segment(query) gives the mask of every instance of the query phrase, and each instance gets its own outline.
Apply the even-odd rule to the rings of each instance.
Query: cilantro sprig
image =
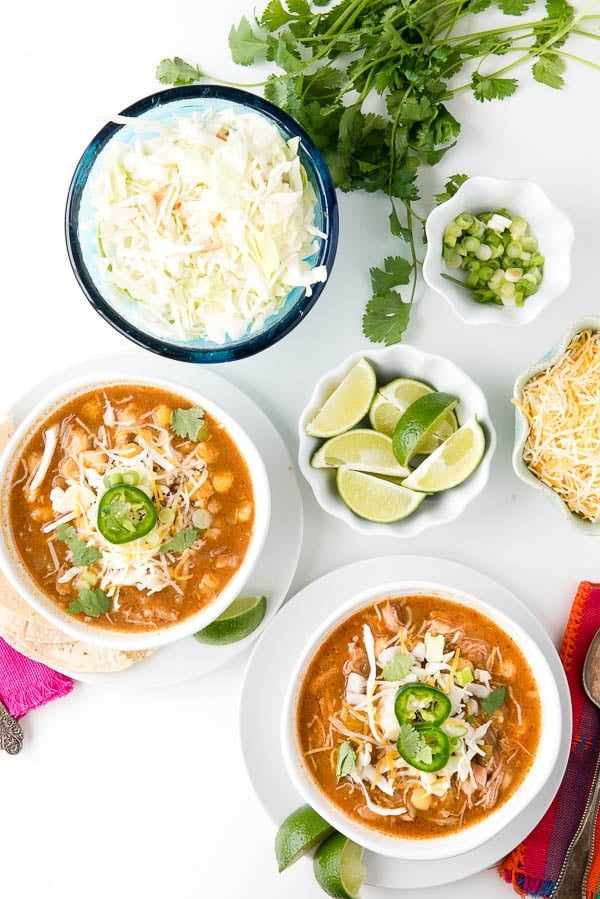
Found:
[[[351,774],[355,767],[356,761],[356,753],[350,741],[343,741],[338,748],[336,766],[336,776],[338,780],[342,777]]]
[[[102,553],[97,547],[89,546],[86,541],[79,537],[74,527],[67,524],[61,524],[56,529],[56,537],[67,544],[71,553],[73,566],[80,567],[86,567],[102,558]]]
[[[193,545],[200,533],[200,529],[192,526],[183,528],[176,533],[169,541],[161,546],[159,552],[162,553],[169,553],[182,552]]]
[[[202,441],[206,438],[208,430],[204,411],[200,406],[194,406],[188,409],[174,409],[171,414],[170,423],[172,429],[177,436],[198,442]]]
[[[75,614],[82,613],[90,617],[97,617],[109,611],[111,606],[111,601],[105,592],[99,588],[93,589],[84,588],[79,590],[78,599],[70,602],[67,611],[71,614]]]
[[[408,247],[405,255],[386,258],[383,267],[371,268],[372,295],[363,318],[363,332],[372,341],[390,344],[400,341],[408,325],[421,259],[415,235],[424,221],[414,208],[420,197],[417,181],[422,165],[436,165],[458,141],[462,128],[447,106],[449,99],[469,90],[480,103],[512,97],[519,85],[512,72],[523,64],[531,64],[534,80],[556,90],[564,85],[565,59],[578,60],[600,70],[600,65],[561,49],[573,32],[580,38],[598,39],[589,26],[596,18],[588,13],[594,3],[576,13],[567,0],[546,0],[544,16],[523,21],[518,18],[528,14],[534,0],[401,0],[340,0],[331,7],[327,0],[271,0],[252,22],[246,15],[230,30],[229,45],[234,62],[246,67],[266,60],[278,69],[262,83],[266,97],[292,115],[306,129],[324,155],[337,187],[344,191],[384,192],[390,200],[390,231]],[[162,84],[189,84],[206,77],[201,69],[177,57],[161,61],[156,74]],[[501,26],[480,30],[472,20],[479,12],[495,9],[509,17]],[[386,111],[376,114],[367,110],[375,99]],[[494,68],[494,59],[511,53],[509,62]],[[468,67],[466,83],[457,85],[455,77]]]

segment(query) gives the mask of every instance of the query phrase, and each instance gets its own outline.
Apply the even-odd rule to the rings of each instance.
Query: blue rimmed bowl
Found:
[[[580,533],[592,536],[600,536],[600,523],[588,520],[571,511],[564,500],[548,485],[539,479],[535,473],[529,468],[523,457],[525,446],[530,430],[529,422],[519,407],[522,402],[524,387],[537,376],[552,367],[565,352],[572,340],[583,330],[600,331],[600,316],[588,315],[573,323],[565,332],[559,342],[552,347],[539,361],[519,374],[515,382],[513,392],[513,402],[515,406],[515,435],[512,459],[513,468],[517,476],[526,484],[542,492],[573,528]]]
[[[91,196],[91,186],[105,164],[109,150],[115,141],[130,143],[140,139],[140,131],[131,125],[111,122],[104,126],[88,145],[77,165],[68,192],[65,220],[65,234],[70,263],[81,289],[95,310],[120,333],[137,344],[160,355],[187,362],[212,363],[237,360],[260,352],[280,340],[302,321],[319,298],[327,282],[314,284],[310,293],[300,287],[293,289],[275,314],[268,317],[260,329],[247,331],[240,338],[228,340],[222,344],[200,339],[183,339],[177,336],[170,325],[150,322],[141,306],[120,293],[106,278],[93,222],[95,211]],[[257,113],[276,126],[285,141],[299,136],[298,154],[308,180],[316,195],[314,223],[317,229],[326,235],[308,261],[312,267],[325,266],[329,278],[337,250],[338,234],[338,210],[334,185],[321,153],[298,123],[272,103],[249,92],[218,85],[199,85],[160,91],[136,102],[122,111],[121,115],[151,122],[167,123],[175,117],[191,116],[211,110],[216,114],[230,108],[236,114]],[[146,126],[143,131],[150,137],[157,134]]]

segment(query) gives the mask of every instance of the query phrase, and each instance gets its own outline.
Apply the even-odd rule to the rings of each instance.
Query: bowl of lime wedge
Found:
[[[383,349],[354,353],[321,377],[299,419],[299,466],[321,508],[363,534],[408,537],[455,519],[485,487],[497,439],[482,389],[463,371],[448,359],[405,344]]]

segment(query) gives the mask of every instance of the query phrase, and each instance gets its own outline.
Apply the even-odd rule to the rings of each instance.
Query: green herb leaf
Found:
[[[156,77],[160,83],[167,85],[183,86],[191,84],[202,79],[205,76],[201,69],[186,62],[180,57],[175,57],[171,59],[166,58],[161,61],[156,70]]]
[[[403,723],[400,728],[400,732],[398,742],[398,749],[401,755],[405,758],[410,758],[418,762],[429,765],[432,761],[432,751],[420,734],[417,729],[408,723]]]
[[[445,188],[443,192],[435,195],[435,199],[438,205],[450,199],[464,182],[468,180],[468,175],[464,174],[455,174],[450,177],[444,186]]]
[[[391,289],[382,294],[373,296],[367,305],[363,321],[363,334],[373,342],[382,342],[389,345],[399,342],[408,325],[410,315],[411,303],[403,301],[400,295]]]
[[[402,225],[400,221],[395,207],[393,207],[389,217],[390,232],[395,236],[399,237],[407,243],[409,243],[411,238],[411,232],[409,228]]]
[[[264,10],[260,19],[260,25],[266,30],[270,32],[275,31],[279,28],[289,23],[293,17],[283,6],[280,0],[270,0]]]
[[[109,598],[103,590],[98,589],[81,589],[77,600],[71,602],[68,607],[67,611],[71,614],[75,614],[82,613],[91,617],[97,617],[109,611],[111,606],[111,602]]]
[[[407,260],[401,257],[387,257],[384,261],[384,270],[377,268],[370,268],[371,282],[373,293],[377,295],[382,295],[391,288],[409,283],[412,267],[411,263]]]
[[[553,53],[542,56],[533,66],[532,71],[535,80],[555,89],[561,89],[564,85],[564,79],[562,76],[565,70],[565,64],[563,59]]]
[[[194,441],[199,442],[206,438],[207,426],[204,416],[204,410],[200,407],[194,406],[188,409],[176,409],[171,412],[171,427],[177,436],[184,438],[186,437]]]
[[[97,547],[88,545],[86,541],[79,537],[74,527],[67,524],[62,524],[57,527],[55,532],[58,539],[66,543],[71,551],[73,567],[86,567],[102,558],[102,553]]]
[[[489,695],[482,700],[481,704],[484,711],[489,717],[505,702],[506,694],[506,687],[498,687],[491,691]]]
[[[508,15],[520,16],[533,4],[534,0],[500,0],[499,7],[502,12]]]
[[[161,546],[159,553],[182,552],[193,545],[200,533],[200,529],[195,527],[186,527],[177,532],[171,540]]]
[[[336,775],[338,780],[342,777],[351,774],[355,767],[356,761],[356,753],[351,744],[350,741],[344,741],[338,748],[336,767]]]
[[[413,661],[411,654],[398,653],[389,660],[383,668],[381,678],[388,681],[399,681],[405,678],[412,669]]]
[[[512,95],[516,91],[518,83],[516,79],[512,78],[504,78],[484,77],[475,72],[472,77],[472,87],[475,98],[481,102],[494,99],[504,99]]]
[[[255,62],[265,52],[265,40],[255,34],[247,17],[243,16],[238,26],[232,26],[229,35],[229,45],[231,52],[233,61],[239,65],[248,66]]]

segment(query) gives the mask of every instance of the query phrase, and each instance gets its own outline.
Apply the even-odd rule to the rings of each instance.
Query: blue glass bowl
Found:
[[[131,142],[141,136],[129,125],[108,123],[91,141],[78,163],[69,188],[65,220],[66,242],[71,265],[84,294],[98,313],[119,332],[142,347],[163,356],[183,361],[211,363],[237,360],[264,350],[288,334],[307,314],[316,302],[327,282],[314,284],[310,297],[303,287],[292,290],[278,311],[267,319],[262,328],[222,344],[200,339],[181,339],[168,333],[168,325],[159,330],[146,321],[140,305],[128,299],[106,280],[99,265],[100,255],[94,228],[90,224],[95,216],[89,188],[104,161],[106,150],[113,140]],[[338,211],[335,190],[328,168],[319,150],[298,123],[272,103],[249,92],[223,86],[202,85],[169,89],[151,95],[122,110],[123,115],[142,118],[147,121],[169,121],[174,116],[185,116],[211,109],[216,113],[229,108],[236,113],[252,112],[261,114],[278,128],[285,140],[299,136],[299,157],[316,195],[315,226],[326,235],[309,261],[314,266],[325,265],[329,278],[335,257],[338,239]]]

